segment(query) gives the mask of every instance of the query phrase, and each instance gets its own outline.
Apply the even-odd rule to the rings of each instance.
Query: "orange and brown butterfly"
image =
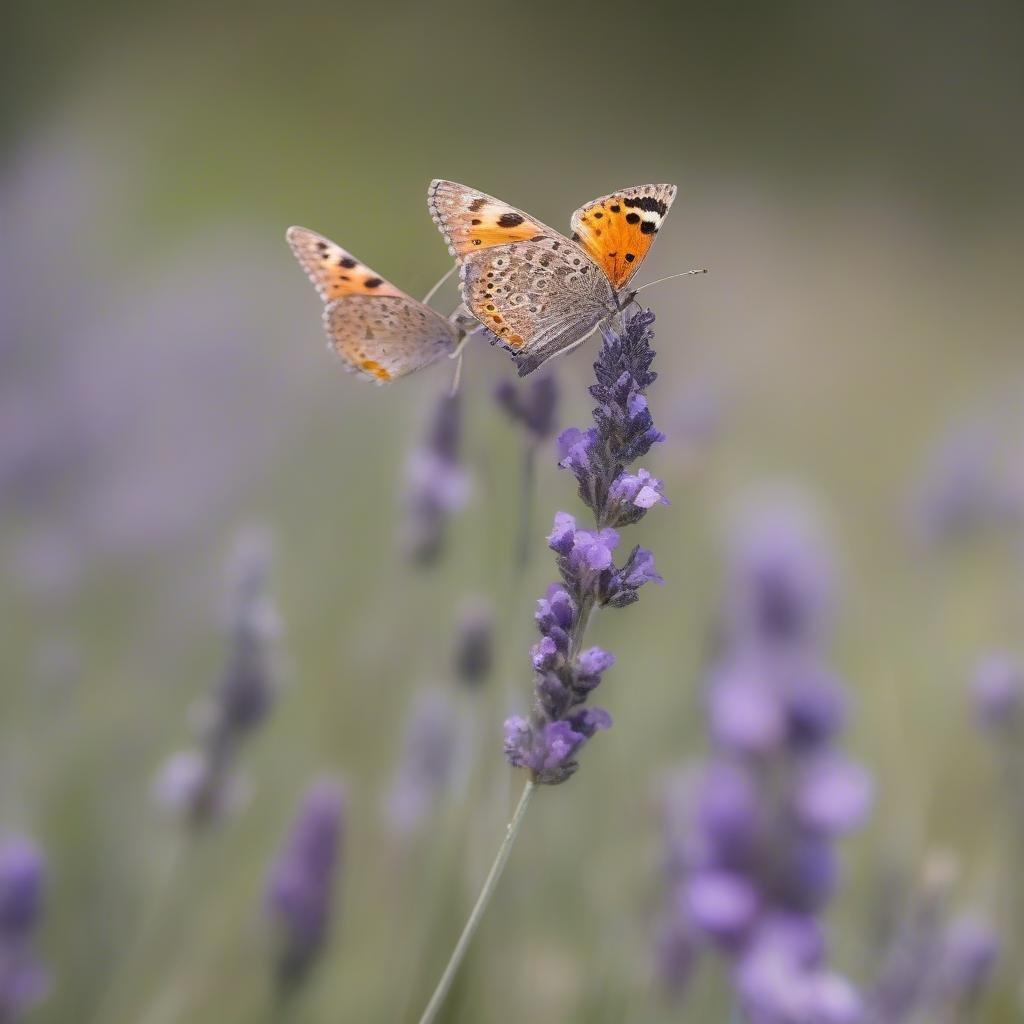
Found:
[[[548,360],[581,344],[602,322],[615,316],[631,302],[634,294],[623,291],[648,254],[675,198],[676,186],[661,184],[636,186],[598,198],[575,211],[571,219],[572,237],[567,238],[538,220],[492,196],[450,181],[434,180],[428,192],[428,207],[459,266],[462,297],[467,308],[512,354],[521,375],[527,375]]]
[[[425,304],[403,292],[334,242],[306,228],[294,226],[287,230],[287,240],[300,264],[324,301],[323,321],[330,345],[344,360],[345,366],[365,379],[381,383],[389,382],[429,365],[454,351],[462,335],[459,327]]]

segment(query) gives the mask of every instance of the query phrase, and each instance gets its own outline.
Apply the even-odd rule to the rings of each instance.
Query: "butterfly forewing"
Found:
[[[287,239],[296,257],[324,301],[328,302],[346,295],[356,294],[397,296],[405,294],[337,244],[311,230],[300,227],[290,227],[287,233]]]
[[[571,223],[573,236],[603,270],[617,292],[629,282],[647,255],[668,213],[676,194],[676,187],[668,184],[650,184],[625,189],[597,199],[577,210],[573,215]]]
[[[552,235],[559,237],[557,232],[512,206],[484,193],[450,181],[435,179],[431,183],[428,193],[428,205],[432,218],[438,226],[453,256],[458,259],[474,251],[518,241],[528,240],[540,235]]]
[[[460,331],[434,310],[403,292],[335,243],[305,228],[291,227],[287,234],[288,241],[299,262],[326,304],[323,319],[331,347],[343,358],[347,367],[364,378],[381,383],[393,380],[426,366],[452,351],[458,342]]]

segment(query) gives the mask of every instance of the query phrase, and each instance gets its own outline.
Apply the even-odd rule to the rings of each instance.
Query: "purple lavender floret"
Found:
[[[538,603],[535,618],[541,637],[530,651],[534,677],[534,706],[530,717],[514,716],[505,723],[505,754],[511,765],[529,770],[535,782],[555,785],[568,779],[578,767],[577,754],[594,733],[611,727],[611,717],[604,709],[582,707],[616,659],[601,648],[580,649],[589,618],[595,607],[623,607],[636,601],[641,587],[650,582],[663,583],[650,552],[637,545],[618,567],[615,561],[620,541],[619,529],[636,523],[654,506],[667,503],[660,481],[644,469],[629,472],[629,467],[665,437],[654,427],[644,392],[657,378],[650,368],[655,353],[651,349],[653,314],[646,309],[624,314],[622,328],[606,327],[601,351],[594,364],[595,382],[588,390],[597,403],[593,411],[594,427],[564,430],[558,440],[559,465],[575,475],[581,500],[593,512],[594,528],[580,528],[574,515],[558,511],[546,541],[554,553],[561,578]]]
[[[28,839],[16,837],[0,842],[0,1021],[13,1023],[44,997],[49,986],[49,975],[36,956],[33,945],[42,912],[46,873],[45,863],[41,851]]]
[[[492,672],[494,659],[494,613],[489,603],[481,598],[475,598],[465,604],[460,614],[457,628],[454,664],[456,678],[467,687],[476,688],[484,684]]]
[[[986,657],[976,666],[970,681],[970,697],[979,726],[988,732],[997,733],[1011,729],[1021,720],[1024,709],[1024,666],[1011,655],[997,652]]]
[[[332,896],[344,832],[345,794],[342,785],[336,779],[322,778],[313,783],[304,795],[297,815],[269,874],[266,892],[266,910],[277,928],[279,944],[277,967],[279,983],[284,991],[301,981],[315,961],[326,939],[332,915]]]
[[[842,688],[823,664],[831,575],[824,570],[828,562],[794,523],[772,513],[733,537],[721,645],[708,672],[704,701],[713,753],[704,768],[689,780],[683,807],[672,814],[686,824],[667,833],[666,869],[670,888],[661,935],[688,934],[693,945],[715,948],[728,960],[736,996],[750,1024],[851,1024],[862,1019],[863,1002],[852,985],[827,967],[824,931],[818,916],[835,890],[838,878],[836,838],[859,825],[869,813],[874,791],[867,772],[835,749],[846,715]],[[679,980],[672,974],[665,982],[677,990]]]
[[[553,375],[533,377],[518,384],[510,380],[503,380],[494,390],[494,399],[512,420],[520,424],[534,443],[544,441],[552,435],[556,427],[559,393],[557,381]]]

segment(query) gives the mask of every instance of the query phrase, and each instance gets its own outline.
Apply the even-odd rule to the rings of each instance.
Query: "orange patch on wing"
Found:
[[[377,377],[382,380],[391,380],[391,373],[379,363],[373,360],[366,359],[359,364],[361,369]]]
[[[328,303],[344,296],[355,294],[368,294],[396,296],[406,295],[333,241],[302,227],[291,227],[287,233],[287,239],[297,259],[323,300]]]
[[[619,290],[633,277],[647,255],[675,197],[675,186],[653,185],[629,189],[600,198],[576,211],[572,219],[572,228],[579,243],[602,269],[615,289]]]
[[[462,256],[475,251],[530,239],[542,234],[551,234],[550,229],[517,209],[493,197],[453,182],[433,181],[428,196],[428,208],[454,255]]]
[[[524,221],[516,226],[504,227],[497,223],[476,225],[471,224],[465,237],[457,240],[453,240],[453,245],[459,255],[478,249],[488,248],[533,238],[544,229],[529,221]]]

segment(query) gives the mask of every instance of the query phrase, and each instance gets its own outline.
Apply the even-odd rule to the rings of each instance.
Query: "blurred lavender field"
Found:
[[[638,283],[701,265],[711,273],[651,288],[658,376],[647,397],[664,440],[640,460],[668,496],[621,539],[653,550],[665,587],[646,587],[640,604],[595,617],[586,640],[616,654],[599,693],[615,724],[585,749],[577,776],[536,793],[500,887],[439,1020],[457,1022],[747,1021],[752,1024],[1017,1022],[1024,1005],[1024,388],[1023,207],[1024,17],[1016,4],[914,8],[532,5],[492,13],[467,4],[340,6],[66,4],[12,4],[0,201],[0,1021],[416,1021],[470,910],[524,779],[502,757],[503,720],[530,711],[535,600],[555,578],[547,537],[557,510],[584,515],[572,473],[557,468],[556,434],[589,421],[597,338],[556,364],[539,392],[522,387],[502,351],[470,346],[459,399],[446,401],[447,364],[384,389],[362,385],[325,352],[317,301],[283,241],[286,226],[302,222],[336,239],[411,294],[422,295],[450,264],[423,202],[429,179],[446,175],[505,198],[561,229],[581,202],[629,183],[675,181],[680,194]],[[446,314],[457,302],[452,283],[437,298]]]

